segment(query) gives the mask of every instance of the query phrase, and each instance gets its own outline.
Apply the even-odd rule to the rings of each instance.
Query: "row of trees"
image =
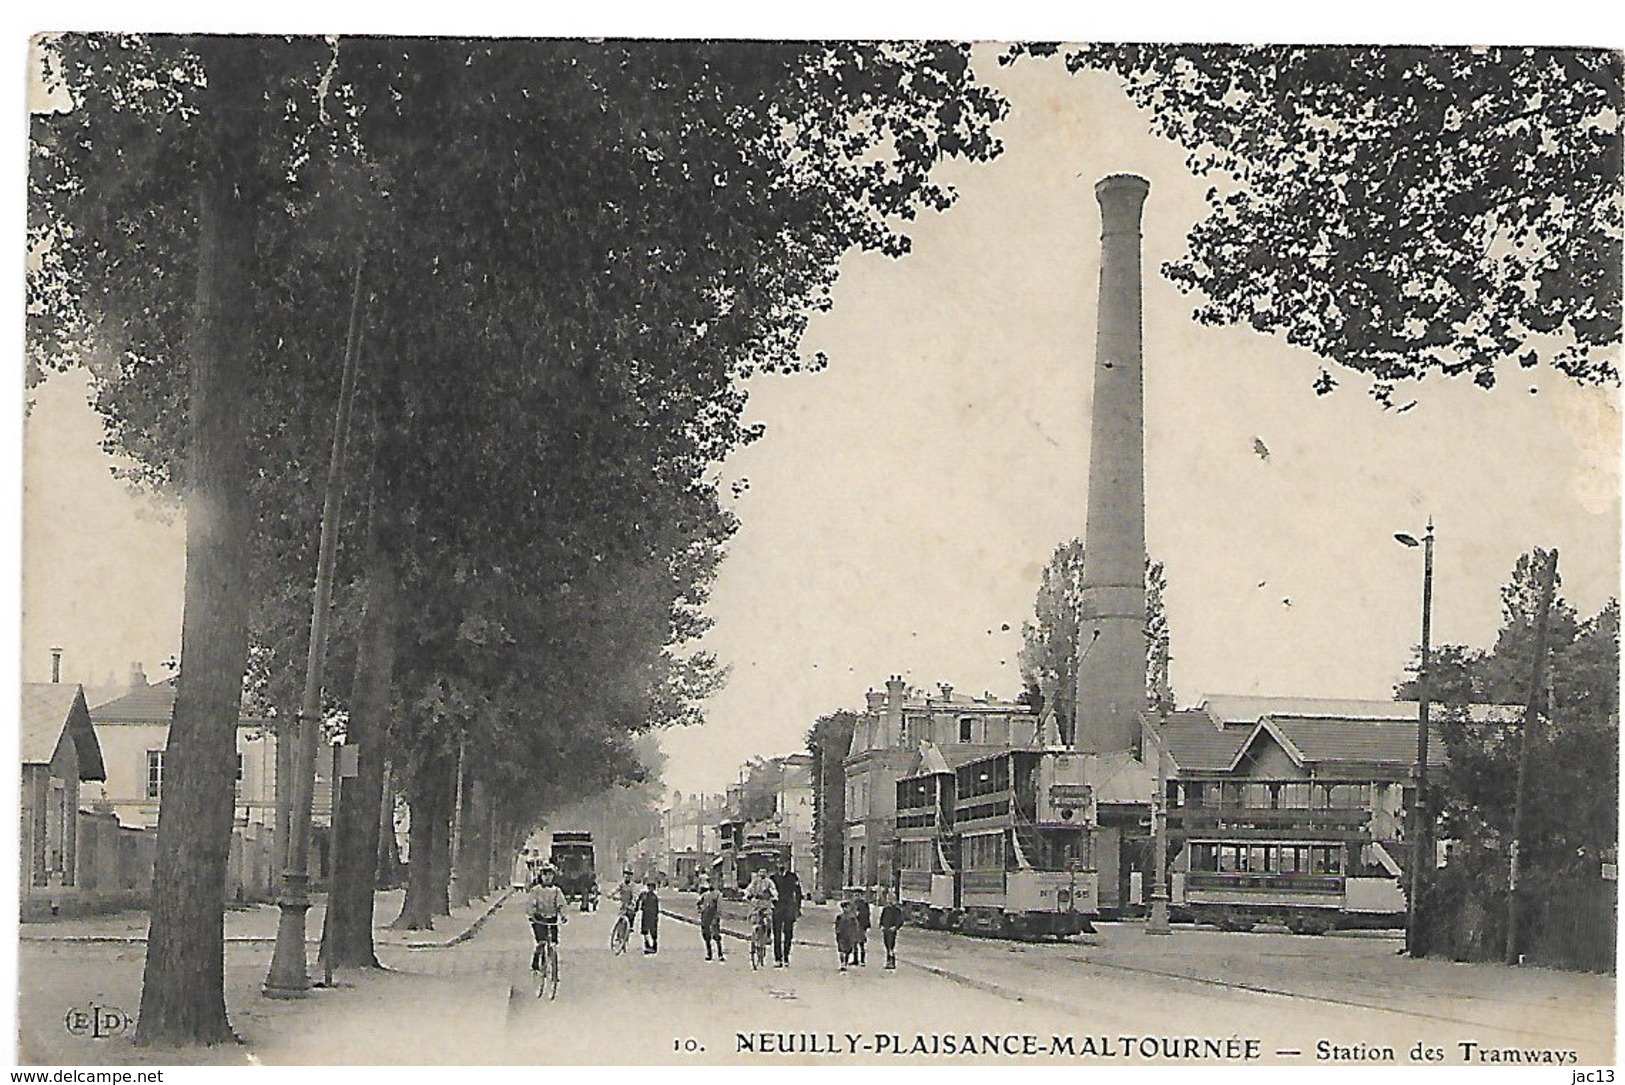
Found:
[[[296,718],[324,477],[351,311],[362,365],[342,512],[326,705],[360,755],[338,819],[328,950],[337,965],[372,965],[372,877],[385,766],[412,806],[412,861],[403,924],[424,925],[446,904],[452,826],[479,826],[512,844],[550,808],[641,773],[631,737],[652,727],[695,722],[722,670],[692,643],[708,626],[702,606],[735,521],[723,504],[720,460],[761,432],[744,421],[743,376],[805,368],[796,347],[809,313],[827,307],[840,256],[853,249],[906,252],[905,220],[952,202],[930,173],[943,157],[991,158],[1002,101],[974,81],[962,46],[646,43],[65,36],[43,47],[46,81],[64,105],[34,118],[30,189],[30,375],[83,360],[93,367],[108,449],[127,457],[137,483],[185,498],[188,559],[179,687],[171,734],[138,1043],[210,1043],[232,1038],[223,998],[221,896],[230,831],[233,736],[246,676],[285,722]]]
[[[1619,605],[1616,598],[1585,619],[1558,594],[1548,612],[1544,688],[1535,691],[1519,855],[1522,941],[1542,963],[1611,970],[1614,958],[1612,894],[1602,881],[1602,863],[1618,861]],[[1502,593],[1502,624],[1492,647],[1443,644],[1431,653],[1429,689],[1449,759],[1429,797],[1429,817],[1437,820],[1439,837],[1450,842],[1449,860],[1430,886],[1424,915],[1431,917],[1428,943],[1460,959],[1500,959],[1505,943],[1515,803],[1525,727],[1522,716],[1502,722],[1474,722],[1468,714],[1470,704],[1529,705],[1541,576],[1549,555],[1538,549],[1519,558]],[[1421,689],[1414,676],[1395,691],[1403,699],[1416,699]]]

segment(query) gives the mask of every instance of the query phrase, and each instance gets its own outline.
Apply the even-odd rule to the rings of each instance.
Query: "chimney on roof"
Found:
[[[56,684],[60,683],[61,660],[63,652],[62,647],[54,647],[50,649],[51,661],[51,683]]]
[[[886,695],[870,688],[865,694],[866,700],[866,709],[870,712],[878,712],[883,708],[886,699]]]
[[[941,696],[944,701],[952,701],[953,688],[951,683],[939,682],[938,685]]]
[[[149,684],[148,680],[143,668],[143,664],[135,661],[131,666],[129,681],[131,691],[145,689]]]

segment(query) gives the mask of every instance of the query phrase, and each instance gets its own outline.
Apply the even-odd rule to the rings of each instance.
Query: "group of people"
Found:
[[[868,890],[848,890],[840,904],[835,921],[836,944],[840,959],[839,970],[846,971],[849,966],[866,967],[868,937],[874,918]],[[896,936],[904,923],[903,911],[896,899],[884,890],[880,890],[881,906],[878,918],[886,955],[884,969],[896,969]]]
[[[753,922],[770,926],[775,967],[789,967],[796,923],[801,916],[804,896],[797,874],[781,864],[771,876],[760,868],[752,875],[744,894]],[[538,969],[542,944],[549,942],[557,946],[559,925],[566,922],[566,896],[555,883],[556,871],[551,863],[542,863],[530,889],[527,908],[535,942],[531,969]],[[868,934],[875,921],[867,890],[847,890],[835,918],[835,935],[841,970],[866,966]],[[658,953],[660,903],[655,880],[650,879],[640,891],[628,869],[613,894],[621,914],[630,922],[637,919],[647,956]],[[707,960],[724,961],[721,922],[722,893],[706,879],[701,880],[697,908]],[[879,920],[886,955],[885,968],[895,970],[897,933],[903,925],[903,912],[895,897],[881,889]]]

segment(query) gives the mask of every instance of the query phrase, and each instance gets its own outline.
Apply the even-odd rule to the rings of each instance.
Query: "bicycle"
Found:
[[[759,909],[756,914],[751,937],[750,952],[751,962],[753,970],[764,967],[771,935],[769,920],[765,909]]]
[[[537,949],[540,955],[536,972],[536,998],[545,998],[550,1001],[556,998],[559,982],[559,961],[556,937],[559,924],[559,920],[533,919],[532,923],[540,923],[553,926],[554,938],[543,938]]]
[[[618,916],[610,935],[609,946],[614,955],[623,955],[626,951],[631,931],[631,921],[629,913],[623,910]]]

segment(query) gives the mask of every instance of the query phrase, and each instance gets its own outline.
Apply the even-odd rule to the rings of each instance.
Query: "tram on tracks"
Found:
[[[1170,865],[1170,902],[1177,913],[1230,930],[1249,930],[1258,923],[1281,924],[1294,933],[1319,934],[1338,929],[1403,927],[1408,903],[1401,881],[1405,848],[1394,839],[1397,818],[1385,815],[1380,793],[1396,784],[1285,780],[1240,782],[1207,804],[1184,805],[1168,812],[1173,849]]]
[[[791,843],[772,834],[747,834],[737,847],[725,847],[722,853],[711,862],[711,879],[727,898],[741,899],[754,874],[759,870],[771,875],[781,867],[789,869],[791,865]]]
[[[1094,860],[1096,813],[1092,782],[1096,758],[1070,750],[1012,749],[897,780],[898,900],[910,922],[927,927],[1009,938],[1062,938],[1092,930],[1091,918],[1098,914],[1098,875]]]

